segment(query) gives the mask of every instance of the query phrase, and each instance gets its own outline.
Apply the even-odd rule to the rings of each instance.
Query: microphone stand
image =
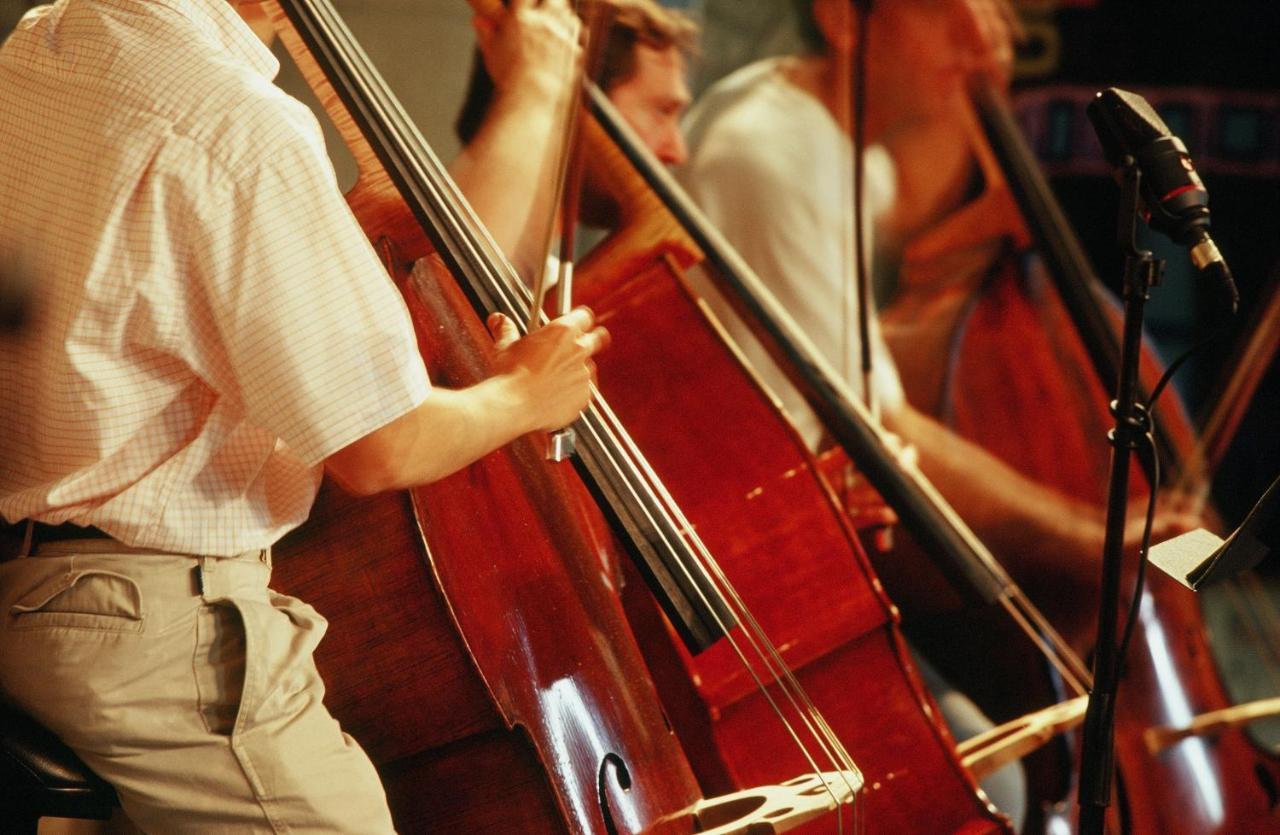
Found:
[[[1149,441],[1144,439],[1150,433],[1150,419],[1139,400],[1138,375],[1145,304],[1163,272],[1164,262],[1149,251],[1138,248],[1136,238],[1141,173],[1133,157],[1126,155],[1121,162],[1122,191],[1118,227],[1119,244],[1126,253],[1123,293],[1125,308],[1121,359],[1116,397],[1110,406],[1116,422],[1108,437],[1113,448],[1110,469],[1100,603],[1092,689],[1089,696],[1083,732],[1078,803],[1080,808],[1079,831],[1082,835],[1101,835],[1112,793],[1114,766],[1114,714],[1121,660],[1117,643],[1117,631],[1130,465],[1133,451]]]

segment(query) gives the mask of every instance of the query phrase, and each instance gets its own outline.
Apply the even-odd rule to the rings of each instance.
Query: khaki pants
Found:
[[[307,603],[269,591],[270,551],[253,552],[226,559],[187,556],[132,549],[108,539],[47,543],[34,555],[0,563],[0,694],[54,731],[118,791],[125,811],[143,831],[155,833],[269,832],[382,833],[393,832],[384,792],[367,755],[341,729],[322,704],[324,690],[311,656],[327,624]]]

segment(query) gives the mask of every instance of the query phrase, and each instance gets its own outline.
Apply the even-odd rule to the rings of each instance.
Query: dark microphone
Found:
[[[1142,174],[1141,195],[1148,224],[1178,244],[1188,247],[1193,264],[1202,273],[1223,283],[1230,295],[1233,313],[1239,304],[1238,292],[1229,268],[1209,234],[1210,217],[1207,192],[1182,141],[1171,133],[1166,124],[1142,96],[1116,88],[1110,88],[1097,94],[1086,110],[1108,160],[1114,166],[1121,166],[1125,157],[1133,158]]]

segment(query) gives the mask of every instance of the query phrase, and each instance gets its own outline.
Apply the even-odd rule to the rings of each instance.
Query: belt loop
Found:
[[[201,595],[206,602],[214,602],[209,598],[215,587],[211,581],[219,559],[208,556],[200,556],[196,572],[198,587]]]
[[[246,551],[234,557],[203,556],[199,558],[200,587],[202,596],[206,602],[214,603],[234,597],[259,596],[268,586],[271,570],[269,549],[260,549],[256,551]]]

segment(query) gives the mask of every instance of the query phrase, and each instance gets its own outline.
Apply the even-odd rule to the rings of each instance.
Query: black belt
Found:
[[[56,525],[34,522],[33,526],[31,543],[33,548],[41,544],[70,540],[111,538],[109,534],[94,526],[83,526],[68,522]]]

